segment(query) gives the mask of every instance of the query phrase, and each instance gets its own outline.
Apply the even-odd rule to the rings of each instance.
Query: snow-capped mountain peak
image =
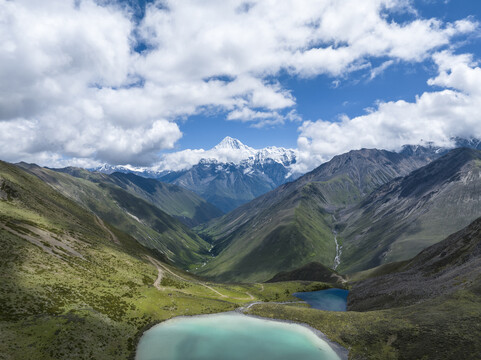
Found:
[[[212,150],[240,150],[248,152],[254,152],[256,151],[252,148],[243,144],[242,142],[237,139],[227,136],[220,143],[215,146]]]
[[[271,146],[273,147],[268,147],[261,149],[256,152],[255,159],[258,162],[263,163],[269,159],[286,166],[292,165],[296,160],[296,151],[292,149],[286,149],[286,148]]]
[[[101,172],[110,173],[117,171],[123,172],[148,173],[150,177],[151,175],[175,171],[182,171],[190,169],[194,166],[200,164],[204,165],[211,164],[231,164],[243,167],[256,165],[261,166],[267,163],[277,163],[282,165],[287,168],[296,162],[296,150],[272,146],[261,149],[255,149],[244,144],[237,139],[227,136],[218,144],[212,148],[207,150],[201,149],[188,149],[164,155],[162,159],[156,164],[149,168],[136,168],[126,165],[111,166],[107,164],[94,169]]]

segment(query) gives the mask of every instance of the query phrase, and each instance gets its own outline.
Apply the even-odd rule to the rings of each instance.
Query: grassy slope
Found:
[[[245,286],[237,285],[209,284],[217,293],[207,287],[198,279],[164,264],[164,276],[160,284],[160,290],[152,286],[157,276],[157,269],[146,257],[155,255],[124,233],[105,223],[108,230],[95,221],[93,215],[31,175],[12,165],[0,163],[0,270],[0,359],[126,359],[133,354],[138,337],[147,326],[174,316],[227,311],[247,302],[258,300],[290,300],[293,292],[325,288],[324,284],[295,282]]]
[[[104,220],[131,235],[145,246],[158,250],[179,266],[186,267],[196,263],[202,263],[208,256],[209,245],[179,221],[171,217],[157,207],[112,183],[108,175],[95,173],[93,174],[85,170],[75,169],[75,176],[35,166],[28,166],[27,170],[40,178],[64,195],[77,202]]]
[[[386,263],[409,259],[425,248],[440,241],[450,234],[463,228],[481,215],[479,192],[481,168],[481,151],[466,149],[457,149],[406,177],[394,180],[374,192],[357,207],[347,212],[347,225],[344,231],[340,234],[343,239],[343,252],[340,270],[344,272],[356,272],[374,267]]]
[[[348,299],[348,310],[357,310],[344,313],[336,313],[272,304],[262,304],[251,307],[249,312],[256,315],[305,322],[327,334],[331,339],[350,349],[350,359],[479,359],[481,349],[481,217],[467,227],[425,250],[409,261],[387,265],[356,275],[362,280],[353,284]]]
[[[230,244],[217,257],[209,262],[205,267],[200,269],[199,273],[208,276],[224,281],[264,281],[269,279],[280,271],[287,271],[295,269],[308,262],[315,261],[332,264],[335,254],[334,238],[330,226],[332,216],[321,207],[322,199],[322,194],[317,194],[321,198],[313,196],[310,188],[301,189],[302,196],[298,196],[296,192],[281,203],[277,204],[261,213],[253,220],[238,228],[234,233],[230,234],[236,241],[224,240]]]
[[[312,309],[272,304],[261,304],[250,307],[249,314],[279,319],[284,319],[308,324],[326,334],[332,340],[337,342],[350,350],[350,359],[376,359],[380,360],[399,359],[411,360],[416,359],[478,359],[481,352],[481,302],[480,297],[468,292],[462,292],[448,298],[438,299],[414,306],[377,311],[363,312],[329,312]]]
[[[310,182],[293,191],[289,189],[283,196],[281,201],[275,202],[269,207],[225,237],[217,238],[216,242],[223,251],[205,267],[200,270],[200,274],[228,281],[265,281],[281,271],[290,271],[312,261],[317,261],[332,267],[336,252],[333,231],[333,210],[360,200],[360,191],[349,177],[343,174],[324,181]],[[201,233],[215,239],[222,230],[216,221],[212,227]],[[227,228],[230,217],[225,217],[222,223],[222,229]]]
[[[154,179],[148,179],[132,174],[114,173],[109,176],[109,180],[136,196],[140,197],[158,207],[165,212],[189,226],[195,226],[207,222],[212,219],[223,215],[222,211],[218,209],[213,205],[207,202],[195,193],[191,191],[175,185],[163,183]]]
[[[338,156],[294,182],[283,185],[203,227],[198,229],[203,236],[211,239],[215,245],[213,253],[218,256],[199,270],[200,274],[227,281],[265,281],[279,272],[292,270],[312,261],[318,261],[327,266],[333,266],[336,250],[333,232],[335,227],[333,223],[335,213],[341,208],[352,205],[360,201],[364,195],[380,185],[402,174],[406,174],[425,163],[426,159],[411,161],[399,154],[384,151],[363,149]],[[337,239],[342,242],[342,236]]]

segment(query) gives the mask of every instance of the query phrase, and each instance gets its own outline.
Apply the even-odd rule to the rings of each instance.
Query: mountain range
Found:
[[[90,170],[110,174],[114,172],[129,173],[178,185],[193,191],[218,208],[227,213],[244,204],[272,190],[285,183],[293,181],[302,175],[296,169],[298,157],[297,150],[275,147],[268,147],[261,149],[254,149],[231,137],[227,136],[219,144],[208,150],[184,150],[176,153],[166,154],[161,162],[151,167],[113,166],[106,164]],[[434,159],[452,149],[436,146],[430,142],[422,145],[405,145],[399,153],[416,161],[422,157]],[[466,147],[476,149],[481,149],[481,142],[476,139],[452,138],[453,148]]]
[[[443,239],[450,234],[466,226],[481,215],[481,151],[465,148],[453,150],[437,160],[413,172],[406,177],[395,179],[377,189],[355,207],[339,214],[340,227],[345,229],[339,233],[343,244],[343,262],[339,268],[344,272],[353,272],[370,268],[386,263],[409,259],[425,248]]]
[[[427,246],[460,229],[481,214],[480,198],[476,196],[478,150],[464,149],[449,151],[431,147],[405,147],[400,153],[371,149],[356,150],[336,157],[295,181],[281,186],[199,229],[201,235],[214,245],[212,253],[217,256],[201,269],[200,274],[222,280],[234,281],[244,279],[251,281],[267,280],[280,271],[290,271],[314,260],[345,271],[358,271],[388,261],[394,261],[409,258]],[[398,202],[399,196],[406,196],[407,190],[398,194],[389,193],[392,198],[392,209],[383,212],[387,200],[374,200],[384,196],[387,190],[399,184],[408,184],[413,192],[411,208],[406,209]],[[410,224],[412,233],[402,231],[402,221],[380,221],[368,217],[366,208],[372,209],[372,214],[390,216],[397,211],[402,212],[406,224]],[[447,190],[427,189],[434,181],[448,186]],[[397,241],[388,239],[398,231],[403,234]],[[473,189],[468,196],[463,186],[468,183],[473,184],[466,189]],[[388,259],[378,259],[379,254],[389,253]],[[410,235],[413,242],[400,246]],[[427,201],[430,195],[437,206]],[[377,232],[372,229],[372,223],[377,224]],[[438,196],[432,197],[435,191],[439,191]],[[419,212],[409,212],[416,207]],[[417,242],[416,236],[424,236]],[[464,190],[465,195],[458,198]],[[371,258],[379,260],[369,262]],[[458,199],[448,206],[453,199]]]
[[[146,177],[181,186],[196,193],[223,211],[228,212],[245,203],[287,182],[297,178],[300,174],[293,171],[292,167],[296,162],[297,156],[295,150],[275,147],[269,147],[257,150],[243,144],[239,140],[227,137],[213,148],[195,155],[201,158],[194,164],[187,163],[183,169],[173,170],[168,168],[168,164],[161,169],[157,166],[150,168],[137,168],[122,166],[110,166],[106,164],[93,170],[104,173],[111,173],[115,172],[132,173]],[[169,166],[178,167],[176,163]]]
[[[338,156],[294,181],[286,183],[221,217],[222,211],[188,189],[128,173],[99,173],[77,168],[51,169],[23,163],[14,165],[0,162],[0,276],[0,349],[7,357],[48,359],[87,358],[115,359],[132,357],[140,334],[150,325],[175,316],[227,311],[254,301],[246,310],[255,315],[305,322],[320,330],[349,350],[352,358],[474,358],[479,352],[480,286],[479,267],[481,230],[481,151],[465,148],[450,150],[432,147],[406,146],[399,152],[371,149],[356,150]],[[352,288],[349,297],[349,312],[337,314],[273,302],[292,301],[293,292],[346,286],[346,280]]]

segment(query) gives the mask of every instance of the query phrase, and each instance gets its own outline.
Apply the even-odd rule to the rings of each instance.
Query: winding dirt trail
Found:
[[[98,225],[109,234],[111,241],[112,241],[117,244],[120,244],[120,242],[117,237],[105,224],[102,219],[101,219],[96,215],[94,215],[95,220]]]
[[[218,291],[207,285],[203,283],[199,283],[203,286],[218,294],[220,296],[224,298],[229,297],[226,295],[222,294]]]
[[[149,256],[147,256],[147,258],[156,268],[158,272],[158,274],[156,280],[154,281],[153,286],[159,290],[164,290],[166,289],[160,286],[163,276],[163,270],[158,261],[153,258]]]
[[[161,263],[155,259],[147,255],[148,260],[157,268],[158,272],[158,276],[153,285],[159,290],[166,290],[160,286],[164,271],[165,271],[183,281],[187,282],[191,282],[191,281],[173,272]],[[253,295],[247,292],[246,293],[250,298],[240,298],[230,297],[226,295],[221,293],[215,289],[208,285],[202,282],[198,282],[196,283],[212,291],[218,295],[223,298],[230,298],[236,300],[254,300],[255,298]]]
[[[150,257],[148,257],[149,261],[151,261],[158,271],[158,275],[153,285],[155,287],[159,290],[163,290],[163,289],[160,285],[163,275],[163,271],[162,269],[154,259]]]

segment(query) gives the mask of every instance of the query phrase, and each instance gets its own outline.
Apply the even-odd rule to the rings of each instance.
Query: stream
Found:
[[[336,255],[334,261],[333,269],[336,270],[339,265],[340,265],[341,261],[342,250],[342,246],[340,245],[339,244],[337,240],[337,232],[333,231],[334,235],[334,238],[336,246]]]

